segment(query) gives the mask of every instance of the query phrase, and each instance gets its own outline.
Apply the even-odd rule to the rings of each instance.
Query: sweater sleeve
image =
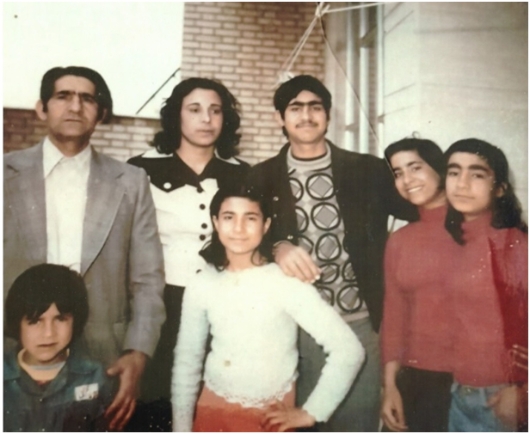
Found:
[[[407,312],[405,300],[396,279],[396,261],[399,255],[398,242],[395,234],[390,237],[386,247],[384,263],[385,289],[383,315],[383,319],[381,329],[381,340],[382,362],[383,366],[387,363],[393,361],[401,361],[401,354],[406,344],[403,337],[404,333],[405,319]]]
[[[185,289],[184,294],[182,312],[177,344],[175,348],[172,376],[172,397],[173,431],[178,432],[191,432],[195,407],[199,390],[209,326],[204,303],[204,290],[201,286],[202,279],[197,279]]]
[[[314,417],[317,422],[327,421],[348,392],[364,360],[364,349],[355,334],[336,312],[323,300],[313,286],[301,282],[294,278],[289,278],[289,288],[283,288],[283,292],[285,298],[286,310],[298,324],[302,328],[313,337],[318,344],[322,346],[327,356],[321,375],[315,388],[305,403],[302,408]]]
[[[493,237],[489,239],[493,274],[503,320],[503,328],[505,344],[508,350],[513,350],[514,344],[528,348],[528,238],[526,234],[515,228],[502,231],[495,231]],[[519,358],[517,352],[509,356],[514,359],[510,361],[511,365],[508,369],[511,374],[511,380],[517,382],[528,382],[528,370],[517,365],[519,364],[527,365],[527,361]]]

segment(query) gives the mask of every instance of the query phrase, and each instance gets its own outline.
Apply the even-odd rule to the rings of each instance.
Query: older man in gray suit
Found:
[[[107,411],[111,429],[122,429],[133,413],[136,403],[136,391],[148,357],[153,354],[165,316],[162,294],[164,284],[162,251],[157,230],[155,211],[146,174],[140,169],[114,160],[93,150],[88,143],[97,123],[108,121],[112,114],[112,98],[104,79],[96,71],[83,67],[52,68],[43,76],[40,99],[36,107],[37,116],[46,123],[49,135],[39,144],[29,149],[6,154],[4,161],[4,297],[15,278],[28,267],[45,262],[66,265],[81,273],[87,285],[90,311],[82,342],[91,357],[108,365],[108,375],[119,376],[120,386],[113,402]]]

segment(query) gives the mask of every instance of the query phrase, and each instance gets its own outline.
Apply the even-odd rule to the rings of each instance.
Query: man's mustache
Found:
[[[301,128],[306,126],[310,126],[314,127],[319,125],[318,124],[313,122],[303,122],[305,123],[301,123],[296,126],[297,128]]]

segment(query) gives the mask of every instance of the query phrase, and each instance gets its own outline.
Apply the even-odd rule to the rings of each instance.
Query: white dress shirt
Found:
[[[46,201],[47,253],[47,263],[65,265],[80,273],[83,235],[83,224],[87,195],[87,188],[92,150],[90,145],[73,157],[65,157],[47,136],[43,145],[43,161]]]

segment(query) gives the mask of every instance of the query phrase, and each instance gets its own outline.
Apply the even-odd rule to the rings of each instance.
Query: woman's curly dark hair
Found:
[[[171,95],[165,102],[160,112],[162,130],[155,135],[153,143],[158,152],[169,155],[175,152],[179,148],[181,140],[181,126],[179,122],[183,99],[197,88],[211,90],[215,91],[219,95],[222,104],[223,122],[223,126],[220,135],[215,144],[219,156],[225,160],[238,154],[237,146],[239,143],[241,134],[236,133],[240,126],[239,104],[237,100],[227,88],[223,84],[218,81],[205,78],[194,77],[182,81],[174,88]]]
[[[218,190],[214,196],[210,205],[210,218],[218,217],[223,202],[227,199],[232,197],[245,198],[252,202],[258,203],[263,216],[264,221],[271,217],[271,213],[270,208],[266,200],[251,187],[242,185],[225,187]],[[211,241],[198,253],[204,258],[206,262],[215,266],[217,270],[222,271],[228,266],[228,261],[224,245],[220,241],[218,233],[215,229],[212,234]],[[264,235],[260,244],[257,249],[261,256],[269,262],[274,262],[272,250],[272,243],[269,230]]]
[[[457,141],[450,146],[444,154],[446,167],[450,157],[453,153],[461,152],[474,154],[480,157],[487,163],[494,173],[494,188],[503,188],[503,196],[496,197],[492,205],[492,217],[491,226],[497,229],[510,228],[515,227],[526,233],[527,231],[527,226],[522,217],[522,211],[520,203],[509,180],[509,167],[507,159],[502,150],[495,146],[480,139],[471,138]],[[458,212],[450,204],[446,218],[445,226],[448,231],[456,242],[462,245],[464,244],[463,233],[461,225],[464,220],[462,213]]]

